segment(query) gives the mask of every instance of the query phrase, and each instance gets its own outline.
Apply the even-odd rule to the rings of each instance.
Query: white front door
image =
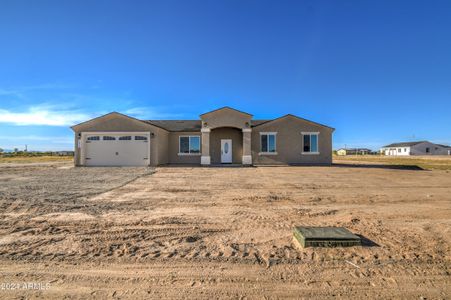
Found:
[[[230,139],[221,139],[221,163],[232,163],[232,140]]]

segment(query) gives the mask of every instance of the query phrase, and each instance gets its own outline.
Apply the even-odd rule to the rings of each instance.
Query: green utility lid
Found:
[[[341,247],[361,245],[361,241],[360,237],[354,234],[345,228],[341,227],[306,227],[300,226],[293,229],[294,238],[304,247],[332,247],[343,246]]]

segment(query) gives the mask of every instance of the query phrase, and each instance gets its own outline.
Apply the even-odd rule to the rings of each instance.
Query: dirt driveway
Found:
[[[346,167],[173,168],[158,168],[155,173],[148,169],[119,168],[65,169],[40,166],[35,169],[15,167],[7,171],[0,169],[0,283],[38,282],[47,284],[43,290],[0,289],[0,297],[62,297],[179,298],[246,298],[315,297],[320,298],[338,296],[364,298],[448,298],[451,292],[451,173],[446,171],[394,170],[384,168]],[[299,249],[292,241],[291,228],[296,225],[344,226],[365,238],[365,247],[327,249]]]

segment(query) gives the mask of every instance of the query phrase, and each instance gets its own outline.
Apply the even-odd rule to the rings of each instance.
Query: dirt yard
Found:
[[[155,169],[131,168],[72,168],[58,164],[42,166],[29,165],[0,167],[0,298],[62,298],[66,296],[77,298],[221,298],[328,298],[336,296],[347,298],[380,298],[445,299],[451,297],[451,171],[443,170],[432,171],[392,169],[388,166],[346,165],[326,167],[191,168],[171,167]],[[364,238],[364,247],[299,249],[292,239],[292,227],[296,225],[311,225],[344,226]],[[41,283],[40,289],[23,289],[23,283]]]

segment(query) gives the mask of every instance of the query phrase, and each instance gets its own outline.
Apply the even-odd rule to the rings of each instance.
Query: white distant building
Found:
[[[422,155],[451,155],[451,147],[444,145],[436,144],[426,141],[419,141],[415,142],[407,142],[395,143],[382,147],[380,150],[382,154],[390,156],[399,156]]]
[[[363,148],[342,148],[338,150],[337,151],[337,155],[343,156],[348,155],[367,155],[372,153],[371,149]]]

